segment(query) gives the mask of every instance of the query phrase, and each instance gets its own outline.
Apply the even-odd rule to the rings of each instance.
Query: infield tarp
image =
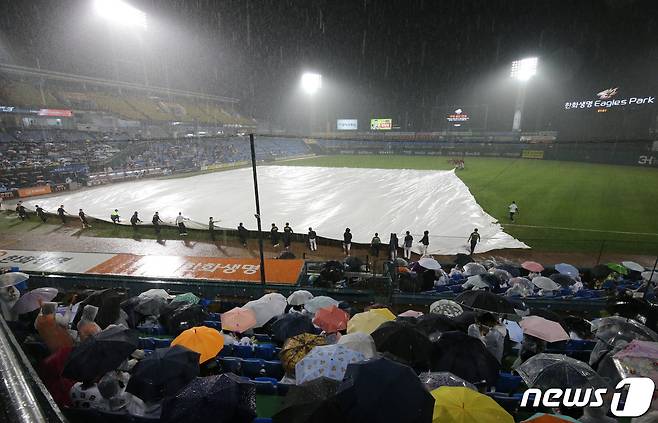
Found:
[[[409,229],[414,237],[414,251],[420,251],[418,242],[424,230],[430,231],[430,254],[452,254],[468,252],[467,237],[477,227],[482,239],[475,252],[507,248],[530,248],[503,231],[502,227],[478,205],[468,188],[452,171],[427,171],[396,169],[364,169],[284,166],[259,166],[258,171],[263,229],[267,231],[274,221],[282,232],[285,222],[289,222],[295,231],[305,233],[312,226],[321,237],[342,239],[345,228],[350,227],[354,243],[369,243],[374,233],[378,232],[383,243],[387,243],[391,232],[397,233],[401,243],[405,231]],[[113,209],[118,208],[123,222],[127,224],[133,212],[138,211],[143,222],[150,223],[154,211],[159,211],[162,220],[172,225],[179,210],[188,218],[187,227],[203,229],[207,227],[208,216],[213,216],[219,226],[235,229],[240,221],[249,229],[255,230],[253,182],[250,167],[178,179],[154,179],[108,185],[25,202],[32,210],[37,203],[53,214],[61,203],[72,215],[82,208],[88,216],[108,220]]]

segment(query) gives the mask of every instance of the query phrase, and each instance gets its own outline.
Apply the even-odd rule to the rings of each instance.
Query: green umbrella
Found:
[[[607,267],[612,270],[622,275],[627,275],[628,273],[628,269],[621,265],[622,264],[614,263],[607,263]]]
[[[200,300],[197,296],[192,293],[184,293],[186,294],[181,294],[176,296],[172,301],[173,302],[185,302],[190,304],[197,305]]]

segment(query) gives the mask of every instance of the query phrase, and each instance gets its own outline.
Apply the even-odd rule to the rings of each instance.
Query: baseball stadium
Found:
[[[527,5],[498,1],[441,3],[212,2],[113,0],[68,0],[64,2],[28,1],[3,5],[0,36],[0,417],[22,423],[53,422],[400,422],[405,423],[658,422],[658,209],[658,82],[654,77],[658,48],[652,36],[649,1],[615,1],[571,6],[567,2]],[[639,33],[632,46],[619,42],[628,26]],[[602,36],[596,28],[620,19],[624,25]],[[576,43],[568,29],[581,32]]]

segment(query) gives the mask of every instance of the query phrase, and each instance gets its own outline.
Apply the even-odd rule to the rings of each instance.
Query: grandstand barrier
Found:
[[[30,197],[35,196],[49,194],[52,192],[50,185],[41,185],[39,186],[29,187],[23,188],[19,188],[17,192],[20,198]]]

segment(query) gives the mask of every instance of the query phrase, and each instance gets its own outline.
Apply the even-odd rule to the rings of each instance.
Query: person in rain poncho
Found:
[[[184,236],[188,235],[187,234],[187,230],[185,225],[184,222],[189,219],[182,216],[182,212],[179,212],[178,216],[176,217],[175,222],[177,226],[179,231],[179,235]]]
[[[82,342],[89,337],[92,336],[101,331],[101,329],[95,321],[96,316],[98,312],[98,307],[91,305],[85,305],[81,318],[77,325],[78,335],[81,342]]]
[[[468,329],[468,335],[480,339],[484,344],[489,352],[500,362],[502,360],[504,348],[504,337],[506,333],[505,327],[490,313],[485,313],[478,316],[476,323],[471,324]]]
[[[404,256],[407,260],[411,259],[411,250],[413,243],[413,237],[408,230],[406,233],[403,244],[404,252]]]
[[[51,353],[57,352],[60,348],[73,346],[73,339],[67,329],[69,321],[67,318],[55,314],[57,303],[53,302],[46,302],[42,304],[40,313],[37,317],[34,324],[35,328]]]

